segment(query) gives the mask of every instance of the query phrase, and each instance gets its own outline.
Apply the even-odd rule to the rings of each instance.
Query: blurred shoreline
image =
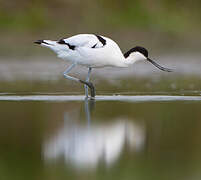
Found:
[[[100,79],[106,79],[109,77],[113,79],[125,78],[134,76],[139,78],[142,77],[153,77],[157,75],[166,77],[166,78],[175,76],[188,75],[201,76],[200,66],[201,67],[201,55],[175,55],[165,56],[161,55],[154,58],[157,62],[165,67],[173,68],[173,73],[168,73],[160,71],[148,62],[140,62],[133,65],[128,68],[115,68],[111,67],[101,68],[93,68],[93,75]],[[0,81],[29,80],[56,80],[63,79],[63,73],[70,64],[69,62],[62,60],[57,57],[49,56],[42,57],[36,56],[38,57],[18,58],[0,58]],[[87,72],[87,68],[78,65],[75,69],[72,70],[72,74],[82,77]]]
[[[110,67],[93,69],[91,80],[95,85],[97,90],[97,94],[106,94],[143,95],[150,94],[165,95],[169,94],[176,95],[200,95],[201,79],[201,73],[200,69],[201,65],[201,55],[193,56],[184,56],[180,55],[164,56],[156,56],[155,60],[160,64],[166,67],[172,68],[174,72],[169,73],[161,71],[148,62],[139,62],[128,68],[114,68]],[[36,58],[31,57],[23,59],[13,58],[1,58],[0,63],[0,83],[1,81],[0,93],[31,94],[29,93],[42,94],[46,94],[50,93],[57,94],[84,94],[83,86],[77,83],[67,80],[63,77],[63,73],[69,65],[69,63],[55,57],[42,57],[37,56]],[[83,80],[87,73],[87,68],[85,67],[77,66],[72,70],[71,75]]]

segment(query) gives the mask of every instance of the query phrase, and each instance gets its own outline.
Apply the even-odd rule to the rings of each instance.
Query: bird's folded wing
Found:
[[[88,34],[78,34],[80,35],[76,35],[66,39],[63,39],[65,42],[66,43],[70,44],[71,46],[80,47],[98,48],[100,48],[104,46],[105,45],[104,41],[107,41],[104,38],[98,35]]]

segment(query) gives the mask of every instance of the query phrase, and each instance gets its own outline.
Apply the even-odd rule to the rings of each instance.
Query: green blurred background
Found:
[[[125,1],[118,0],[114,1],[108,0],[48,0],[30,0],[6,1],[0,0],[0,26],[1,42],[0,49],[1,55],[10,56],[19,54],[26,55],[34,54],[39,51],[31,45],[32,41],[39,38],[56,39],[73,35],[79,33],[98,33],[110,37],[120,43],[123,50],[126,50],[132,46],[138,44],[148,46],[153,51],[162,50],[168,48],[172,51],[185,50],[190,48],[190,51],[199,51],[199,47],[201,43],[200,29],[201,27],[201,13],[200,9],[201,5],[201,1],[197,0],[190,1],[186,0],[123,0]]]

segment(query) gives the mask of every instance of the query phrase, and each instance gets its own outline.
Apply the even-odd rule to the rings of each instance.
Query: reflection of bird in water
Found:
[[[134,47],[124,54],[122,52],[119,47],[114,41],[109,38],[103,36],[90,34],[79,34],[66,39],[61,39],[57,41],[47,40],[39,40],[34,43],[36,43],[49,48],[55,52],[59,58],[72,62],[72,64],[64,73],[64,77],[70,80],[73,80],[85,84],[85,93],[88,98],[88,87],[91,91],[91,97],[95,97],[95,89],[93,85],[89,80],[92,68],[96,68],[109,66],[114,67],[127,67],[134,63],[138,61],[145,60],[149,61],[155,66],[160,69],[164,71],[170,72],[171,70],[167,68],[164,68],[148,57],[148,52],[145,48],[138,46]],[[85,81],[68,75],[71,69],[75,67],[76,64],[82,65],[88,67],[88,73],[87,77]]]
[[[61,129],[59,131],[54,137],[49,140],[45,142],[44,151],[45,158],[48,160],[55,159],[59,159],[59,157],[64,157],[66,162],[69,162],[73,164],[78,167],[87,167],[91,168],[97,166],[98,162],[104,161],[108,165],[114,162],[118,157],[123,149],[125,142],[132,149],[137,151],[141,149],[144,145],[145,137],[144,127],[130,122],[128,119],[116,119],[114,123],[110,124],[101,124],[91,125],[90,128],[84,125],[73,124],[65,126]]]
[[[103,162],[107,165],[111,164],[118,158],[122,151],[125,144],[135,151],[139,151],[143,148],[145,141],[145,130],[143,125],[134,123],[126,118],[118,118],[111,121],[114,123],[110,123],[90,124],[90,113],[86,108],[86,112],[88,111],[88,115],[86,114],[87,119],[88,117],[88,125],[82,125],[77,123],[70,117],[64,117],[66,118],[64,126],[51,138],[44,143],[44,156],[46,160],[56,160],[63,156],[66,163],[70,163],[79,168],[95,168],[99,162]]]

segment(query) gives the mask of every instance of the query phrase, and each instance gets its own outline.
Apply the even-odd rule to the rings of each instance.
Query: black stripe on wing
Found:
[[[96,48],[97,43],[95,44],[90,48]]]
[[[104,47],[106,44],[106,40],[100,36],[98,35],[95,36],[99,39],[98,40],[103,44]]]
[[[70,48],[68,49],[74,50],[76,46],[72,45],[71,46],[68,42],[67,44],[63,39],[61,39],[56,43],[61,44],[65,44]]]

